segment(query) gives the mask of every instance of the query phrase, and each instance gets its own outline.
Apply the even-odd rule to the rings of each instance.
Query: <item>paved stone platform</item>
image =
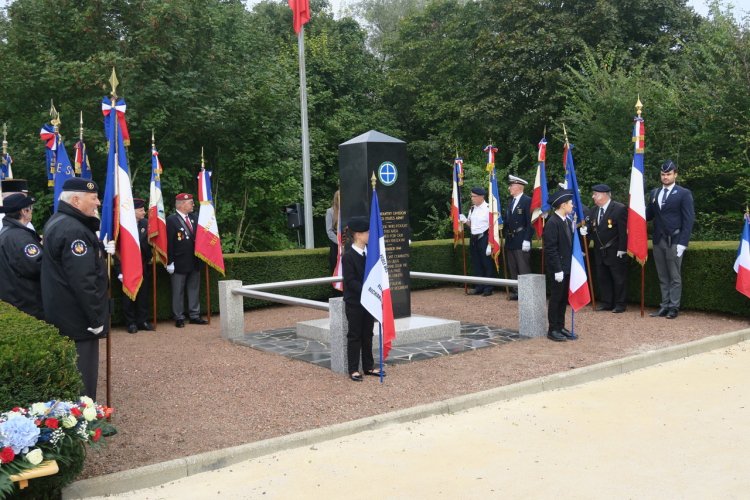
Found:
[[[460,334],[455,337],[422,341],[410,344],[395,346],[391,349],[388,359],[388,364],[400,364],[456,354],[527,339],[516,331],[488,325],[461,322]],[[247,333],[242,337],[233,339],[234,343],[304,361],[330,369],[331,365],[330,345],[324,342],[298,337],[295,326],[258,332]]]

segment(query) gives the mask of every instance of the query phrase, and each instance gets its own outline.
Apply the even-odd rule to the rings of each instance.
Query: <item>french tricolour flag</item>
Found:
[[[122,284],[123,292],[134,301],[143,280],[143,272],[138,229],[136,220],[126,152],[122,128],[118,125],[124,121],[124,110],[118,124],[118,117],[113,111],[112,102],[108,97],[104,97],[102,106],[109,149],[105,190],[102,205],[100,238],[104,243],[115,241],[120,260],[123,277]],[[124,101],[120,101],[124,109]]]
[[[195,239],[195,255],[223,275],[225,274],[225,269],[221,244],[212,198],[211,189],[211,172],[202,167],[198,177],[198,195],[200,206],[198,220],[198,226]]]
[[[573,235],[573,246],[568,301],[574,311],[577,311],[590,302],[590,295],[587,280],[587,275],[580,243],[579,239],[575,233]]]
[[[388,273],[388,269],[384,235],[383,231],[378,199],[376,190],[373,189],[370,218],[370,235],[367,250],[365,269],[365,277],[360,298],[362,306],[380,323],[382,330],[382,359],[386,359],[390,351],[392,342],[396,335]]]
[[[750,298],[750,219],[746,214],[740,243],[736,260],[734,264],[734,269],[737,274],[736,287],[737,291]]]
[[[165,213],[160,178],[163,171],[155,145],[152,145],[152,172],[150,184],[150,189],[148,219],[148,238],[153,249],[153,253],[157,262],[167,265],[167,241],[165,217]]]
[[[455,158],[454,160],[452,182],[451,215],[454,237],[454,247],[463,235],[463,225],[460,221],[461,206],[460,189],[460,185],[463,174],[463,162],[462,158]]]
[[[544,213],[550,210],[548,199],[548,193],[545,162],[546,162],[546,149],[547,143],[546,138],[542,138],[538,146],[538,166],[535,179],[531,205],[532,214],[531,221],[536,231],[537,235],[541,238],[543,234],[544,219],[543,218]]]
[[[646,214],[644,190],[644,162],[645,140],[645,128],[643,120],[640,116],[636,116],[634,120],[633,138],[634,148],[634,153],[631,171],[629,194],[629,207],[627,225],[627,251],[633,258],[643,266],[648,258],[648,244]]]

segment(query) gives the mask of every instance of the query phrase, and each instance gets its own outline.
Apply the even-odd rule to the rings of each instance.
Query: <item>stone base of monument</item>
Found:
[[[340,297],[329,301],[331,305],[331,318],[300,322],[296,324],[297,336],[331,345],[331,369],[338,373],[347,373],[346,340],[346,332],[348,327],[343,309],[343,302]],[[396,338],[392,346],[413,344],[422,341],[457,337],[460,333],[460,321],[450,320],[432,317],[414,315],[395,320]],[[376,322],[373,339],[373,352],[376,358],[379,351],[379,345],[378,324]],[[330,323],[334,325],[333,330]]]

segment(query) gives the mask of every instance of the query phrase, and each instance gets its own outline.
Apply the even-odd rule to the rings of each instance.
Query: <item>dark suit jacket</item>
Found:
[[[543,234],[544,253],[547,273],[552,274],[562,271],[566,274],[570,274],[572,254],[572,233],[566,223],[553,211],[547,219]]]
[[[506,250],[518,250],[522,249],[522,241],[531,241],[535,230],[531,224],[531,199],[528,195],[523,194],[514,210],[511,213],[511,209],[513,202],[513,197],[509,200],[507,208],[504,215],[504,224],[503,229],[506,241]]]
[[[602,218],[601,223],[598,222],[599,206],[592,207],[589,224],[590,238],[593,242],[595,251],[599,254],[607,261],[615,259],[618,251],[627,251],[627,221],[628,211],[626,207],[621,203],[611,200]]]
[[[353,305],[360,305],[360,299],[364,278],[366,257],[360,254],[349,245],[342,257],[342,276],[344,285],[343,296],[344,302]]]
[[[175,213],[166,218],[166,225],[168,245],[168,263],[174,263],[176,273],[187,274],[200,269],[200,260],[195,255],[195,232],[198,226],[197,216],[194,212],[188,215],[193,227],[193,233],[188,229],[182,217],[179,213]]]
[[[660,208],[660,198],[663,187],[653,189],[650,194],[649,201],[646,208],[646,216],[648,221],[653,220],[653,243],[658,244],[663,237],[672,236],[672,244],[680,244],[687,247],[691,236],[695,216],[693,199],[691,191],[675,184],[668,196],[664,206]]]

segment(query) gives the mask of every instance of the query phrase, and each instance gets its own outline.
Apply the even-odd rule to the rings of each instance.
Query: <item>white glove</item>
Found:
[[[104,246],[105,252],[110,255],[114,255],[115,253],[115,242],[113,241],[108,241]]]
[[[173,262],[166,266],[166,269],[169,274],[173,274],[175,271],[175,267]]]
[[[678,258],[682,256],[687,247],[683,245],[677,244],[676,249],[676,255]]]
[[[124,281],[123,280],[123,274],[121,273],[117,275],[119,276],[117,277],[120,282]]]
[[[487,256],[490,256],[492,253],[492,249],[491,245],[488,245],[485,252]]]
[[[560,283],[563,281],[564,277],[564,273],[562,271],[554,274],[554,278],[556,282]]]
[[[617,255],[616,253],[617,258],[621,258],[625,256],[627,252],[623,251],[617,251]]]
[[[104,326],[103,325],[96,328],[92,328],[90,327],[86,329],[91,333],[95,335],[97,335],[101,334],[104,328]]]
[[[522,251],[525,252],[529,252],[531,249],[531,242],[526,240],[524,240],[522,244]]]
[[[588,232],[587,227],[588,226],[584,225],[579,228],[580,235],[583,236],[587,236]]]
[[[465,224],[467,221],[468,220],[464,214],[460,214],[459,217],[459,221],[463,224]]]

